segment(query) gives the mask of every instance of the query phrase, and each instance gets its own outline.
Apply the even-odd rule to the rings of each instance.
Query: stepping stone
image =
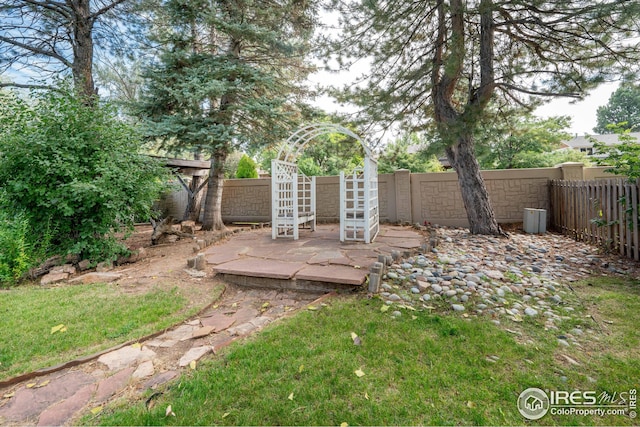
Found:
[[[132,377],[136,379],[145,378],[150,376],[153,375],[154,371],[154,365],[152,360],[151,360],[144,362],[138,366],[138,367],[132,375]]]
[[[174,340],[183,341],[190,338],[192,333],[196,328],[195,326],[187,325],[181,325],[176,328],[167,332],[159,337],[157,338],[164,340]]]
[[[258,310],[251,307],[244,307],[239,309],[234,313],[230,316],[234,319],[234,324],[239,324],[247,322],[254,318],[259,316],[260,314]]]
[[[147,347],[146,346],[140,347],[130,345],[103,355],[99,357],[98,362],[105,364],[112,371],[118,370],[135,364],[149,360],[155,357],[156,353]]]
[[[228,316],[220,313],[207,317],[201,318],[201,322],[204,327],[211,327],[217,332],[219,332],[227,329],[236,321],[236,317],[232,316]]]
[[[134,367],[129,367],[118,372],[110,377],[106,378],[99,382],[96,392],[95,401],[97,403],[103,403],[113,396],[119,391],[125,388],[128,384],[135,369]]]
[[[213,332],[216,328],[213,326],[205,326],[203,327],[198,329],[192,332],[191,338],[194,339],[201,338],[207,336]]]
[[[182,367],[188,366],[192,361],[197,361],[205,355],[213,351],[213,346],[202,346],[200,347],[196,347],[192,348],[188,351],[182,357],[179,361],[179,366]]]
[[[51,378],[49,383],[45,386],[40,388],[20,388],[5,406],[0,407],[0,418],[4,418],[4,422],[18,422],[35,417],[48,407],[55,403],[68,398],[72,396],[85,386],[90,384],[94,384],[94,378],[90,375],[80,371],[71,371],[66,374],[55,378]],[[40,382],[44,381],[42,378]]]
[[[163,384],[171,380],[179,374],[175,371],[166,371],[157,374],[148,380],[144,384],[145,389],[154,389],[158,386]]]
[[[66,424],[67,421],[72,418],[74,414],[81,410],[90,400],[96,387],[95,384],[89,384],[80,389],[71,397],[49,407],[43,412],[41,414],[38,420],[38,426],[53,426]]]
[[[244,323],[237,326],[229,329],[229,334],[233,336],[244,336],[249,334],[258,328],[255,325],[249,321],[249,322]]]
[[[272,319],[268,317],[264,316],[260,316],[250,321],[250,323],[254,325],[256,328],[260,328],[264,326],[269,323]]]
[[[153,340],[145,342],[145,345],[149,347],[169,348],[172,347],[180,341],[173,339],[167,340],[163,340],[155,339],[157,340]]]

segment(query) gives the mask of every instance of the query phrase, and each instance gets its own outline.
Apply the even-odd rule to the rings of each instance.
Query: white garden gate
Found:
[[[363,241],[368,244],[374,240],[379,230],[378,186],[377,175],[377,162],[373,159],[371,150],[358,135],[341,126],[327,123],[318,123],[302,127],[289,137],[280,150],[276,159],[272,160],[272,238],[287,237],[298,239],[300,226],[309,226],[310,230],[315,230],[317,213],[316,206],[315,177],[308,177],[301,173],[295,162],[309,141],[322,134],[341,133],[352,137],[360,143],[365,153],[364,165],[347,174],[341,171],[340,180],[340,241]]]

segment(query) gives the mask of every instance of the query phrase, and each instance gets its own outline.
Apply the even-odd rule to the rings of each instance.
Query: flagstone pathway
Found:
[[[42,376],[38,376],[8,387],[0,388],[0,425],[14,426],[35,425],[41,426],[68,425],[83,415],[98,413],[109,400],[122,396],[139,395],[150,389],[154,389],[178,377],[183,370],[196,368],[199,360],[239,338],[249,335],[275,320],[311,304],[318,304],[319,294],[244,288],[229,285],[222,298],[196,318],[152,338],[107,351],[90,361]]]

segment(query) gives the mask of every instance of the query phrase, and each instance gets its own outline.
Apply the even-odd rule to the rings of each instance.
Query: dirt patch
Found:
[[[197,243],[199,241],[211,241],[216,240],[219,245],[227,239],[223,236],[226,232],[208,232],[197,230],[194,238],[181,238],[172,243],[168,243],[156,245],[151,245],[152,225],[137,225],[133,234],[126,239],[125,243],[130,250],[138,250],[143,247],[144,256],[141,260],[114,267],[112,272],[123,274],[121,279],[117,281],[122,292],[131,293],[144,293],[154,288],[169,288],[178,287],[184,294],[189,296],[190,301],[202,301],[221,283],[208,277],[193,277],[187,270],[187,260],[193,257],[201,250]]]

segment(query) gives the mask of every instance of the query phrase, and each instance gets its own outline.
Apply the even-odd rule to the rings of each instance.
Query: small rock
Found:
[[[463,305],[459,304],[452,304],[452,309],[457,312],[460,312],[465,311],[465,307]]]
[[[431,295],[429,294],[423,294],[422,297],[423,301],[430,301],[431,299]]]
[[[538,311],[530,307],[526,307],[528,308],[525,308],[524,312],[527,316],[534,317],[538,315]]]
[[[192,348],[185,353],[179,361],[179,366],[182,367],[188,366],[192,361],[197,361],[205,355],[213,351],[213,347],[209,346],[203,346],[197,347]]]

